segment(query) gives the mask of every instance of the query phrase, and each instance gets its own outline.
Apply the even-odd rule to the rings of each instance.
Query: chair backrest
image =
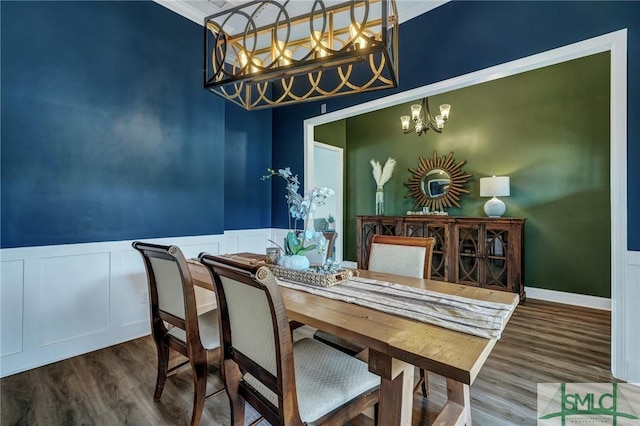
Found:
[[[431,237],[413,237],[374,235],[371,241],[367,264],[370,271],[388,273],[405,276],[430,279],[431,274],[431,261],[435,239]]]
[[[219,312],[220,324],[222,335],[222,363],[225,369],[225,384],[233,402],[233,395],[239,395],[251,405],[272,424],[301,424],[298,410],[293,362],[293,345],[285,306],[277,282],[268,268],[260,267],[256,272],[231,266],[220,262],[213,256],[201,254],[200,261],[209,268],[214,283]],[[233,363],[234,367],[229,367],[229,361]]]
[[[320,253],[316,250],[306,253],[305,256],[309,259],[310,263],[324,264],[327,258],[333,257],[334,253],[333,254],[334,249],[335,241],[337,237],[337,233],[333,232],[322,232],[326,240],[324,252]]]
[[[134,249],[138,250],[142,256],[147,274],[148,282],[151,318],[153,332],[165,335],[167,330],[162,321],[164,321],[185,331],[187,339],[194,338],[196,342],[200,342],[196,304],[192,278],[185,259],[179,248],[175,246],[164,246],[136,241],[132,243]]]
[[[334,255],[335,243],[338,236],[338,233],[334,232],[323,232],[323,234],[327,240],[326,251],[326,257],[329,258],[333,258]]]

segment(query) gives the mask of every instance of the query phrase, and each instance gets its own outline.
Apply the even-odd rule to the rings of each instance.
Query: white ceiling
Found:
[[[247,0],[153,0],[157,3],[190,20],[202,26],[204,22],[205,17],[231,8],[247,2]],[[449,1],[450,0],[396,0],[399,18],[401,23],[409,20],[419,15],[427,12]],[[299,5],[308,10],[308,6],[313,2],[310,0],[290,0],[289,8]]]

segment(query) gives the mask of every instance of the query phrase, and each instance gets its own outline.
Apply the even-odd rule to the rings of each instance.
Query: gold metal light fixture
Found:
[[[400,117],[403,133],[406,134],[417,132],[419,136],[431,129],[440,134],[448,121],[451,105],[447,104],[440,105],[440,114],[434,117],[432,116],[430,111],[428,97],[422,99],[420,104],[411,105],[411,116],[402,116]]]
[[[272,107],[322,98],[396,87],[398,82],[397,56],[398,46],[398,21],[395,0],[367,0],[339,1],[323,0],[293,1],[258,0],[247,3],[205,18],[205,36],[204,87],[209,90],[249,110]]]

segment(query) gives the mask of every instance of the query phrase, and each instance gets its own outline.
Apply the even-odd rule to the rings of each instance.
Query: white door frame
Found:
[[[640,346],[638,334],[632,335],[631,328],[635,326],[629,320],[632,316],[640,321],[640,314],[634,314],[634,301],[625,297],[627,282],[627,84],[627,28],[617,31],[530,56],[400,93],[308,119],[303,121],[305,165],[305,183],[308,178],[309,154],[313,149],[313,130],[315,126],[343,119],[422,98],[486,82],[559,63],[607,51],[611,52],[610,150],[611,222],[611,271],[612,345],[611,356],[612,374],[618,379],[629,380],[629,367],[633,370],[631,357],[627,348]]]

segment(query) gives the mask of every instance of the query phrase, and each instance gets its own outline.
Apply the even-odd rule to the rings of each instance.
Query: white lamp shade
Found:
[[[480,178],[480,197],[506,196],[510,196],[510,181],[508,176],[493,176],[491,177]]]

